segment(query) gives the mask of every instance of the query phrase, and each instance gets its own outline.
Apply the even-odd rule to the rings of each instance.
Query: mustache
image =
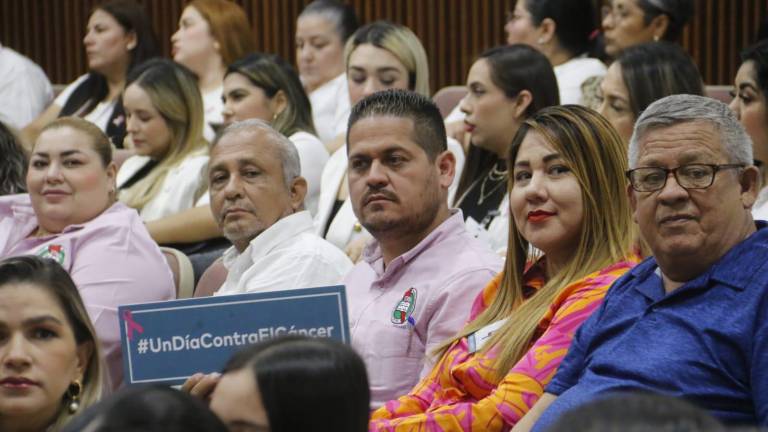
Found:
[[[392,192],[388,190],[384,189],[370,189],[363,195],[363,203],[366,204],[370,201],[372,197],[381,198],[395,202],[399,202],[398,197]]]
[[[230,205],[223,207],[219,213],[219,214],[222,219],[225,218],[228,213],[234,210],[250,212],[252,213],[256,211],[253,206],[242,203],[235,203]]]

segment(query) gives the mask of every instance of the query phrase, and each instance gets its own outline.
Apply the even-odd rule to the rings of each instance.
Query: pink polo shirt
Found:
[[[175,298],[175,289],[171,272],[157,244],[151,239],[136,210],[127,207],[121,203],[115,203],[100,215],[86,223],[67,226],[61,233],[40,237],[28,237],[38,226],[37,219],[27,194],[0,197],[0,257],[27,255],[45,256],[56,260],[67,270],[77,286],[95,328],[102,347],[102,353],[106,361],[112,389],[118,387],[123,381],[122,359],[117,311],[119,305],[168,300]]]
[[[345,278],[348,301],[352,345],[365,361],[368,371],[373,408],[405,394],[430,370],[436,359],[424,357],[437,346],[457,333],[466,321],[475,298],[502,267],[504,261],[484,243],[477,240],[466,231],[461,212],[456,210],[452,215],[412,249],[391,261],[385,270],[378,242],[372,242],[365,249],[362,259]]]

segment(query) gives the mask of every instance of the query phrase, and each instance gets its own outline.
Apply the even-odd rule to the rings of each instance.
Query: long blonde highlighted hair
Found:
[[[488,308],[469,324],[452,340],[439,347],[435,352],[444,353],[451,344],[496,321],[509,318],[479,352],[486,353],[491,349],[498,350],[495,367],[498,378],[506,374],[528,351],[540,321],[556,298],[567,286],[592,273],[627,258],[631,253],[636,235],[631,219],[631,209],[626,193],[626,184],[624,173],[628,166],[626,148],[616,132],[604,118],[592,110],[576,105],[545,107],[525,121],[513,139],[508,156],[508,190],[514,189],[514,178],[511,171],[522,143],[529,133],[536,132],[552,145],[566,162],[580,185],[583,205],[583,217],[578,238],[578,245],[568,263],[555,274],[550,275],[545,285],[528,298],[523,294],[525,265],[539,258],[531,252],[528,241],[523,237],[512,219],[510,219],[509,240],[504,271],[497,294]]]
[[[203,137],[204,115],[202,98],[198,89],[195,75],[185,67],[166,59],[155,59],[142,64],[130,74],[126,86],[136,84],[147,93],[151,102],[163,118],[170,130],[171,142],[165,155],[159,160],[157,165],[143,178],[120,192],[120,200],[130,207],[141,209],[158,194],[169,171],[180,164],[188,157],[207,154],[208,150],[207,143]],[[201,187],[200,196],[206,189]]]

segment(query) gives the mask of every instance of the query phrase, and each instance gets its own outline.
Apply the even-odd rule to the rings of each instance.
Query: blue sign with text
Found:
[[[208,373],[220,371],[232,354],[250,344],[289,334],[296,334],[322,338],[330,338],[349,343],[349,332],[345,291],[343,285],[316,288],[200,298],[120,306],[119,312],[125,381],[129,384],[146,383],[180,384],[196,372]]]

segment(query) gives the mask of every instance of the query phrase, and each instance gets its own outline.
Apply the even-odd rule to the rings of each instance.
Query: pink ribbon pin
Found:
[[[133,338],[133,330],[136,330],[140,335],[144,331],[143,327],[134,320],[132,314],[130,310],[125,310],[123,314],[123,318],[126,323],[127,327],[127,337],[130,342]]]

